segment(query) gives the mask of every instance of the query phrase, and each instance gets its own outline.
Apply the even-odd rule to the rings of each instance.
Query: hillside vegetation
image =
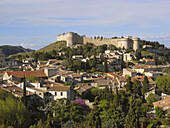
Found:
[[[66,47],[66,42],[64,41],[59,41],[55,42],[51,44],[50,44],[47,46],[38,50],[37,52],[49,52],[54,50],[59,51],[65,47]]]
[[[27,49],[26,49],[21,46],[14,46],[6,45],[2,45],[4,46],[0,46],[0,49],[2,49],[2,51],[5,55],[7,57],[14,54],[21,53],[30,52],[35,50]]]

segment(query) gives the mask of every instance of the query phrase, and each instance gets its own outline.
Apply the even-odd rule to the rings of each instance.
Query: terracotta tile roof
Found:
[[[127,82],[125,81],[129,78],[127,77],[118,77],[118,80],[121,82]]]
[[[105,76],[106,78],[113,79],[113,77],[106,75]]]
[[[13,93],[14,94],[15,94],[22,97],[23,95],[23,89],[16,86],[6,86],[8,87],[3,87],[3,89]],[[27,95],[32,95],[33,93],[29,91],[26,91],[26,95],[29,96]]]
[[[71,87],[69,86],[64,86],[63,84],[51,82],[50,81],[46,81],[46,84],[43,86],[48,87],[49,87],[48,90],[49,91],[66,91]]]
[[[55,59],[49,59],[49,61],[53,61],[57,62],[59,60]]]
[[[50,91],[66,91],[71,87],[69,86],[59,86],[61,87],[57,86],[59,87],[52,87],[47,90]]]
[[[150,61],[155,62],[155,60],[153,59],[140,59],[140,61]]]
[[[150,69],[150,67],[148,66],[141,66],[137,67],[134,67],[134,69]]]
[[[85,90],[87,90],[92,88],[94,87],[87,85],[83,85],[85,86],[79,87]]]
[[[146,76],[135,76],[137,77],[132,77],[131,80],[133,81],[135,79],[141,82],[142,82],[144,81],[144,77]],[[147,77],[149,82],[153,82],[153,79],[151,77]]]
[[[170,107],[170,95],[166,95],[163,100],[158,100],[160,101],[153,102],[155,108],[156,107],[158,106],[162,108],[167,107],[168,110]],[[167,108],[163,109],[166,110],[166,109]]]
[[[112,76],[117,77],[118,75],[114,73],[105,73],[108,75]]]
[[[25,78],[26,77],[34,75],[38,77],[47,77],[47,76],[44,72],[43,70],[38,70],[40,71],[6,71],[9,76],[12,75],[19,78],[24,78],[24,74],[25,74]]]
[[[74,78],[81,77],[81,75],[79,74],[72,74],[71,76]]]

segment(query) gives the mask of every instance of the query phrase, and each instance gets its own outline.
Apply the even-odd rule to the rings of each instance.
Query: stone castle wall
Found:
[[[57,41],[66,41],[67,43],[67,47],[71,47],[76,44],[81,44],[92,43],[96,45],[102,45],[104,44],[111,45],[111,44],[116,46],[117,47],[123,48],[124,47],[126,49],[130,49],[128,48],[136,50],[139,49],[139,38],[126,37],[124,38],[108,39],[94,39],[78,35],[77,33],[69,32],[70,33],[62,34],[57,36]]]

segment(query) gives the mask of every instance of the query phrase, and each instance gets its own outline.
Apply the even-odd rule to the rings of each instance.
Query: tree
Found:
[[[99,106],[98,108],[99,97],[97,97],[96,96],[95,101],[93,105],[94,107],[91,111],[89,117],[90,115],[89,119],[90,117],[89,121],[89,125],[90,127],[101,128],[101,124],[100,111]]]
[[[107,112],[106,117],[106,121],[111,120],[113,120],[113,124],[115,125],[115,128],[123,128],[124,126],[124,117],[125,119],[124,114],[118,107],[116,107],[113,105],[112,105]]]
[[[162,118],[166,117],[164,116],[164,112],[161,107],[156,107],[155,110],[155,115],[157,119]]]
[[[116,94],[114,98],[114,102],[116,108],[117,107],[119,106],[119,100],[118,87],[116,87]]]
[[[41,81],[40,80],[40,78],[35,75],[31,75],[33,76],[28,76],[26,79],[26,81],[37,82]]]
[[[167,93],[170,88],[170,76],[159,76],[157,77],[155,82],[158,88],[165,93]]]
[[[126,83],[125,87],[127,90],[127,91],[131,93],[132,91],[132,87],[133,83],[131,81],[131,77],[128,77],[127,81],[127,85]]]
[[[48,114],[46,123],[45,128],[51,128],[51,122],[50,115]]]
[[[130,102],[130,107],[127,115],[125,119],[126,124],[126,128],[137,128],[139,125],[140,109],[141,105],[141,100],[139,99],[135,99],[133,96]]]
[[[152,108],[148,105],[150,104],[144,103],[141,105],[141,116],[146,117],[146,113],[150,111],[151,109]]]
[[[43,124],[42,120],[39,120],[37,126],[37,128],[45,128],[45,124]]]
[[[83,119],[83,108],[81,104],[80,106],[80,103],[73,102],[75,103],[70,102],[68,99],[59,99],[57,100],[52,102],[51,105],[51,112],[55,114],[53,114],[54,116],[54,118],[56,122],[60,122],[60,126],[62,126],[68,121],[74,121],[75,123],[77,122],[81,122]]]
[[[25,75],[24,73],[23,84],[23,102],[26,107],[27,102],[26,97],[26,88],[25,79]]]
[[[166,73],[170,72],[170,68],[168,67],[169,68],[165,68],[161,71],[164,73]]]
[[[141,92],[144,97],[144,95],[147,91],[148,92],[149,87],[147,86],[149,86],[149,82],[147,77],[145,76],[144,78],[143,85],[141,89]]]
[[[107,58],[105,58],[104,61],[104,72],[108,72],[108,67],[107,62]]]
[[[133,91],[136,96],[139,95],[137,96],[141,96],[141,84],[138,80],[134,79],[133,82],[133,86],[132,84]]]
[[[14,97],[13,96],[9,96],[4,99],[6,100],[0,100],[0,125],[2,125],[2,124],[6,126],[21,127],[27,127],[29,125],[30,121],[30,117],[28,112],[25,106],[22,102],[18,100]]]
[[[152,105],[152,103],[159,100],[160,99],[159,95],[155,94],[149,94],[148,98],[147,96],[147,101],[149,105]]]

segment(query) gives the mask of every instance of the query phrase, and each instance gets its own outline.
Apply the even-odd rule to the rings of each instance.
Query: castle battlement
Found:
[[[72,47],[73,45],[80,44],[92,43],[96,45],[102,45],[104,44],[111,45],[111,44],[116,46],[117,47],[128,49],[134,49],[136,51],[138,48],[139,50],[139,41],[140,39],[138,37],[132,38],[132,36],[125,37],[121,38],[95,38],[95,39],[83,36],[81,36],[76,33],[72,32],[67,32],[69,33],[64,33],[57,36],[57,41],[66,41],[67,43],[67,47]]]

